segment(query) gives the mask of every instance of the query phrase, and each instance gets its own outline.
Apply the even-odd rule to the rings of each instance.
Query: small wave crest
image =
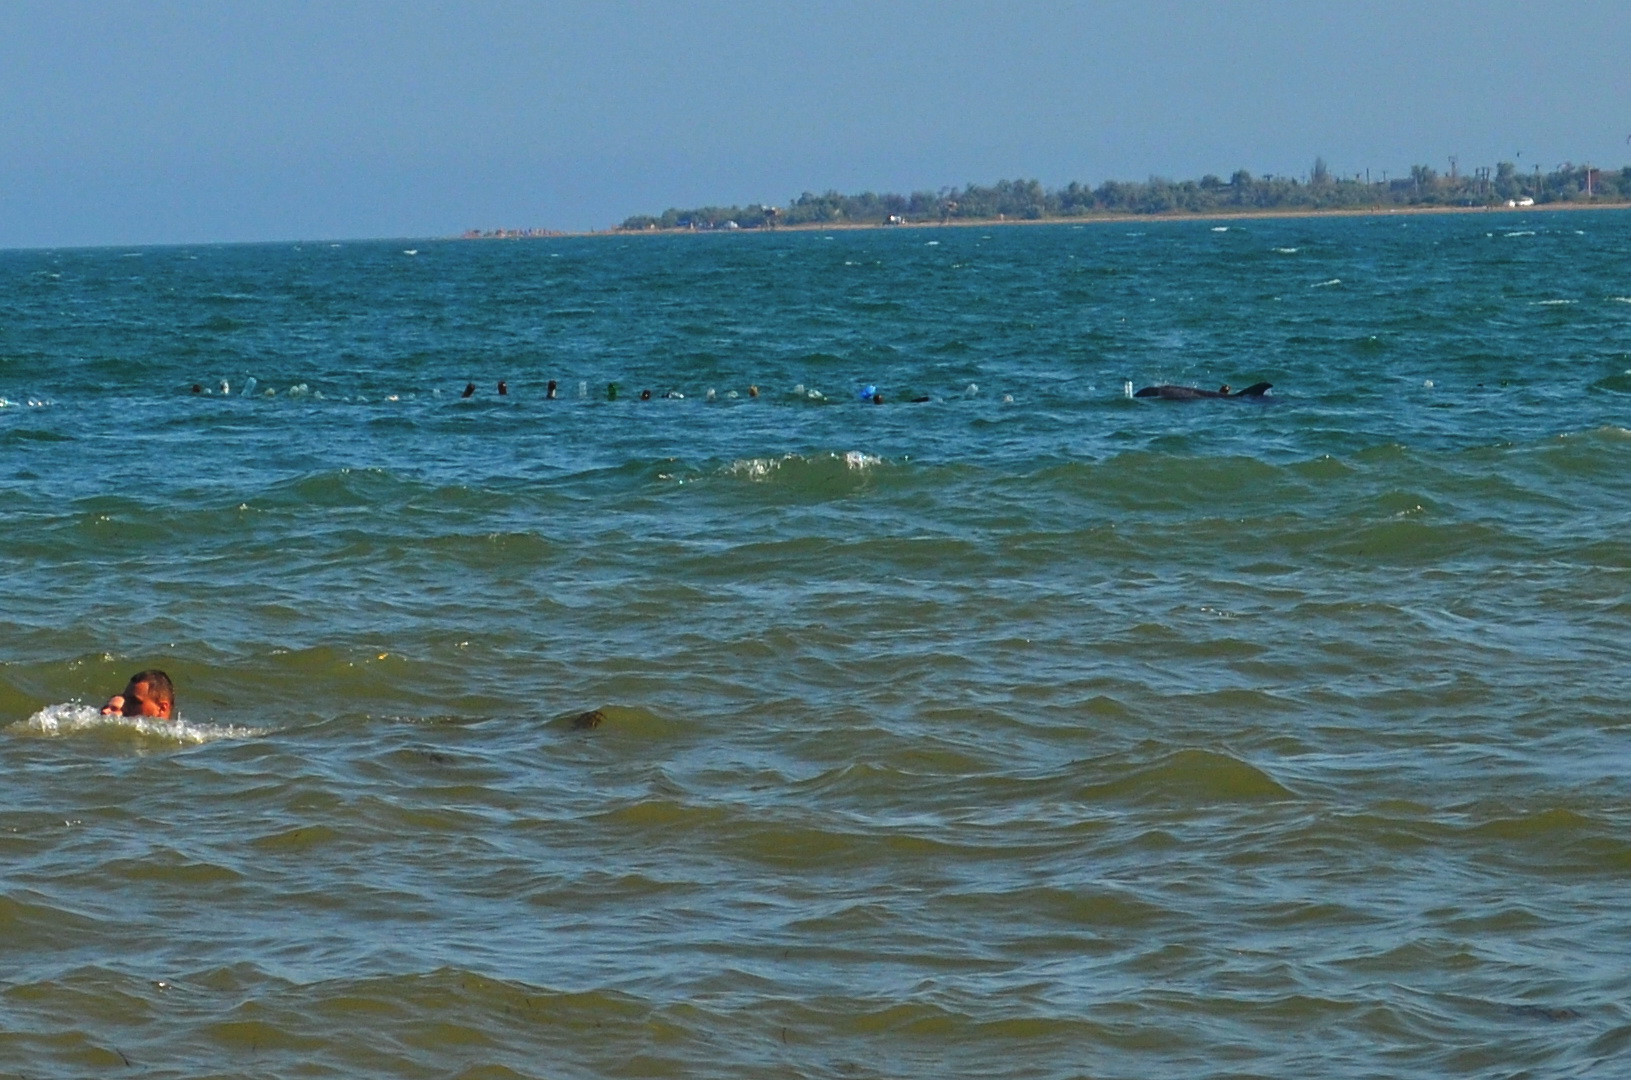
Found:
[[[757,457],[732,461],[724,470],[727,474],[755,481],[768,480],[786,471],[805,469],[823,470],[839,463],[847,471],[864,472],[885,464],[883,457],[852,450],[841,455],[836,453],[813,457],[794,453],[773,457]]]
[[[264,729],[142,717],[103,715],[97,707],[79,703],[65,703],[47,706],[9,729],[12,733],[45,737],[63,737],[84,734],[128,734],[155,741],[183,745],[197,745],[227,739],[247,739],[267,734]]]

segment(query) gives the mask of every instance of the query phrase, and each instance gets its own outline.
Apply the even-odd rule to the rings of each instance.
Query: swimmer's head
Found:
[[[102,709],[103,714],[117,714],[126,717],[150,717],[169,720],[173,718],[175,705],[173,682],[163,670],[149,669],[137,673],[131,677],[122,695],[114,695]]]

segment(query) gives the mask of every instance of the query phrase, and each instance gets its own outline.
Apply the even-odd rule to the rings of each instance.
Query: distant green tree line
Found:
[[[1305,177],[1257,176],[1239,169],[1226,180],[1210,174],[1195,180],[1174,181],[1155,177],[1143,182],[1107,181],[1094,188],[1076,182],[1048,191],[1037,180],[1001,180],[994,184],[900,194],[867,192],[857,195],[804,193],[783,207],[763,205],[669,209],[658,215],[634,215],[622,222],[623,230],[764,228],[785,225],[1010,219],[1017,220],[1067,219],[1103,214],[1226,214],[1232,212],[1500,205],[1529,198],[1538,204],[1585,201],[1610,203],[1631,202],[1631,165],[1613,171],[1565,164],[1550,172],[1522,172],[1511,162],[1448,176],[1421,164],[1401,176],[1337,176],[1319,158]]]

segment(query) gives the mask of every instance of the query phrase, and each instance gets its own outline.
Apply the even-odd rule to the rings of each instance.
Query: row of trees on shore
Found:
[[[622,230],[767,228],[778,225],[869,224],[995,219],[1036,220],[1116,214],[1201,214],[1288,210],[1357,210],[1371,208],[1504,205],[1530,199],[1539,204],[1559,202],[1631,203],[1631,165],[1613,171],[1565,164],[1550,172],[1522,172],[1510,161],[1464,173],[1443,174],[1420,164],[1401,177],[1337,176],[1318,158],[1306,177],[1260,176],[1239,169],[1227,181],[1214,175],[1179,182],[1155,177],[1143,182],[1107,181],[1094,188],[1075,182],[1059,189],[1047,190],[1036,180],[1001,180],[994,184],[900,194],[867,192],[856,195],[806,192],[784,207],[766,205],[671,208],[658,215],[634,215],[620,224]]]

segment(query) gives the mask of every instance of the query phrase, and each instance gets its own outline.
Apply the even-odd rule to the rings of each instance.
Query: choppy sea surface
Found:
[[[1631,213],[1506,214],[468,242],[437,241],[0,252],[0,1076],[46,1077],[1609,1077],[1631,1064]],[[179,684],[179,722],[105,719],[96,708],[135,671],[156,665]],[[1135,400],[1136,386],[1274,383],[1267,402]]]

